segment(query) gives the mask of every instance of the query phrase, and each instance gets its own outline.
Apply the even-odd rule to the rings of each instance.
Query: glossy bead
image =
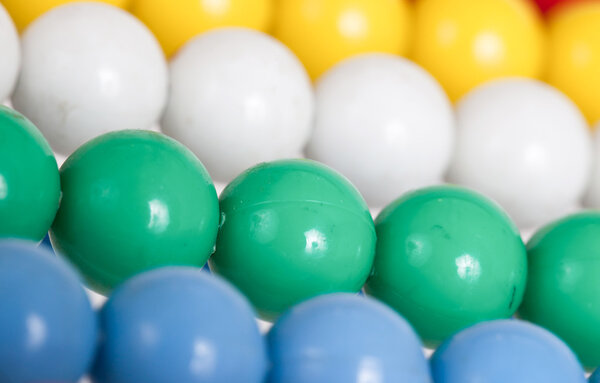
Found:
[[[529,271],[527,288],[519,315],[552,331],[571,346],[586,367],[595,367],[600,365],[600,331],[600,286],[598,282],[600,275],[600,213],[591,211],[569,216],[548,225],[537,232],[527,244],[529,263]]]
[[[419,190],[405,195],[388,206],[380,213],[375,222],[377,234],[377,249],[373,269],[365,287],[367,293],[384,301],[394,308],[412,324],[426,343],[432,346],[459,330],[480,321],[510,317],[518,309],[525,287],[527,268],[526,251],[518,231],[507,215],[494,203],[481,195],[466,189],[450,186],[439,186]]]
[[[534,382],[557,383],[586,383],[584,372],[575,355],[560,339],[548,331],[529,323],[516,320],[499,320],[478,324],[464,330],[455,335],[438,348],[430,361],[435,383],[527,383]]]
[[[373,261],[376,239],[372,219],[366,204],[354,187],[342,176],[324,165],[308,160],[282,160],[258,165],[244,172],[228,185],[221,195],[221,223],[215,252],[210,261],[211,270],[226,277],[244,293],[264,317],[272,318],[296,303],[319,294],[334,292],[359,292],[368,275]]]
[[[2,0],[2,3],[7,9],[11,15],[17,27],[21,32],[32,22],[37,18],[55,7],[70,3],[85,1],[86,0],[29,0],[25,1],[21,0]],[[93,0],[106,3],[117,7],[126,8],[129,4],[131,0]]]
[[[494,81],[477,88],[462,99],[457,106],[457,135],[455,153],[449,172],[449,181],[475,189],[494,199],[502,205],[521,228],[536,227],[560,216],[579,204],[588,183],[592,163],[591,138],[584,117],[574,104],[563,94],[551,86],[535,80],[523,79],[508,79]]]
[[[19,37],[12,21],[6,10],[0,2],[0,52],[2,52],[2,58],[0,61],[0,103],[7,99],[12,92],[16,82],[19,71],[21,57]]]
[[[590,123],[594,124],[600,121],[600,106],[597,91],[600,87],[600,27],[600,3],[594,1],[571,5],[552,14],[549,24],[549,50],[547,78],[550,83],[565,92],[581,109]]]
[[[0,327],[0,374],[4,383],[59,382],[76,382],[86,373],[92,361],[95,352],[97,333],[97,322],[95,314],[76,274],[67,264],[45,249],[36,247],[36,243],[3,239],[0,244]]]
[[[59,174],[57,164],[50,147],[43,136],[33,124],[20,114],[6,107],[0,105],[0,238],[4,237],[21,238],[39,241],[45,236],[54,218],[58,208],[61,191]]]
[[[21,74],[12,99],[14,107],[32,120],[44,134],[55,151],[68,155],[89,139],[110,131],[126,129],[150,129],[157,121],[166,101],[168,73],[164,56],[157,41],[149,30],[139,21],[123,10],[101,3],[88,2],[70,4],[54,9],[38,19],[27,29],[22,38],[23,62]]]
[[[170,98],[162,122],[162,128],[165,133],[179,140],[195,152],[215,179],[227,182],[247,168],[261,162],[284,158],[299,157],[309,137],[313,120],[314,97],[309,79],[300,62],[284,45],[264,33],[240,28],[226,28],[203,34],[186,45],[171,63],[171,83]]]
[[[274,4],[274,0],[219,0],[205,1],[191,0],[133,0],[131,11],[152,30],[160,42],[167,56],[171,56],[190,39],[210,29],[235,26],[251,28],[266,32],[270,28]]]
[[[409,323],[385,305],[372,299],[349,294],[338,293],[321,296],[299,304],[280,317],[269,333],[268,337],[272,366],[268,382],[275,383],[385,382],[397,382],[428,383],[432,382],[429,367],[422,351],[420,341]]]
[[[251,307],[241,294],[220,279],[193,268],[171,267],[148,272],[131,279],[117,289],[103,308],[100,315],[103,337],[92,374],[94,383],[129,383],[133,382],[156,383],[172,382],[183,383],[212,382],[217,383],[230,383],[234,382],[257,383],[263,382],[267,366],[266,346],[257,327]]]
[[[127,278],[141,271],[166,265],[192,265],[201,267],[213,251],[219,218],[218,200],[214,186],[202,163],[183,145],[159,133],[133,130],[109,133],[87,143],[70,156],[61,168],[62,196],[61,205],[51,229],[51,239],[56,250],[63,254],[81,270],[92,289],[105,293]]]
[[[315,79],[341,60],[361,53],[380,52],[395,54],[407,54],[411,32],[411,8],[407,0],[287,0],[279,2],[275,15],[274,35],[292,49],[299,57],[306,67],[311,77]]]
[[[508,76],[540,77],[544,68],[545,35],[540,18],[532,4],[523,0],[423,0],[416,3],[415,24],[414,59],[441,82],[452,100],[457,100],[475,86],[492,79]]]
[[[364,195],[370,206],[384,206],[406,191],[440,182],[449,164],[454,142],[454,117],[449,100],[437,81],[421,68],[408,60],[390,55],[372,54],[349,59],[336,66],[319,80],[316,91],[316,110],[315,127],[307,148],[308,156],[331,166],[349,178]]]
[[[591,176],[589,182],[587,192],[584,199],[584,205],[593,208],[600,208],[600,128],[600,121],[594,129],[593,138],[593,159]]]

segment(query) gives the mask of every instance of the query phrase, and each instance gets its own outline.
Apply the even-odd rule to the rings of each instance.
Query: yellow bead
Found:
[[[171,56],[190,39],[201,33],[214,28],[233,26],[245,27],[265,31],[270,28],[273,9],[273,0],[133,0],[132,12],[139,18],[154,32],[161,44],[167,56]]]
[[[434,75],[445,88],[451,99],[455,101],[477,85],[496,78],[507,76],[520,76],[537,78],[542,75],[545,56],[545,32],[541,17],[530,1],[526,0],[419,0],[416,5],[415,24],[414,59]]]
[[[6,8],[13,19],[18,30],[23,31],[31,22],[44,13],[57,6],[83,0],[0,0],[0,2]],[[129,4],[130,0],[101,0],[99,1],[123,8],[126,8]]]
[[[592,2],[571,5],[551,14],[549,33],[550,37],[547,80],[553,85],[565,92],[581,109],[592,125],[600,120],[600,3]]]
[[[407,0],[279,0],[275,18],[274,35],[295,52],[306,67],[311,77],[315,79],[338,62],[353,55],[370,52],[381,52],[397,54],[407,54],[411,29],[411,9]]]

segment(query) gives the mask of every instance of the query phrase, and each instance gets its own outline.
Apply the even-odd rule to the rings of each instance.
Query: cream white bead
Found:
[[[220,181],[228,181],[247,168],[260,162],[283,158],[301,156],[312,127],[314,100],[312,86],[303,66],[292,52],[277,40],[261,32],[240,28],[223,28],[203,34],[186,44],[173,59],[170,66],[171,80],[170,98],[162,123],[163,131],[188,146],[200,158],[214,178]]]
[[[465,96],[457,105],[457,141],[456,150],[449,174],[449,180],[478,190],[499,202],[522,228],[539,226],[568,212],[578,205],[587,185],[590,174],[592,157],[590,135],[585,119],[574,103],[557,89],[536,80],[515,78],[495,81],[482,85]]]
[[[408,190],[441,182],[450,160],[454,138],[454,119],[450,101],[436,80],[418,65],[406,59],[390,55],[378,54],[367,54],[343,61],[324,75],[317,84],[315,129],[307,149],[308,156],[331,166],[349,178],[358,188],[372,207],[380,207],[390,202]]]
[[[164,55],[155,37],[142,23],[125,11],[107,4],[90,2],[86,3],[72,3],[58,7],[41,16],[28,27],[22,37],[23,61],[21,74],[12,99],[15,107],[35,123],[45,136],[55,151],[68,155],[86,141],[106,132],[125,129],[150,129],[158,120],[166,102],[168,78],[168,69]]]

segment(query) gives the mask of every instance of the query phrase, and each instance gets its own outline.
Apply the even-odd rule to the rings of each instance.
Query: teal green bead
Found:
[[[131,130],[109,133],[89,141],[74,152],[63,165],[60,171],[63,193],[61,205],[50,233],[54,247],[80,269],[91,288],[101,293],[106,293],[126,279],[142,271],[168,265],[203,266],[213,250],[218,229],[219,211],[216,190],[209,175],[201,162],[182,144],[164,135],[152,132]]]
[[[341,175],[326,166],[310,160],[283,160],[258,165],[244,172],[228,185],[221,195],[221,222],[215,253],[209,261],[211,269],[222,275],[238,287],[250,300],[264,318],[272,319],[294,304],[320,294],[336,292],[359,292],[368,276],[374,256],[376,238],[373,221],[365,201],[351,183]]]
[[[578,356],[581,362],[589,368],[600,366],[600,212],[590,211],[569,216],[554,222],[539,230],[529,241],[527,245],[529,266],[528,284],[519,314],[523,318],[536,323],[552,331],[566,342]]]
[[[4,106],[0,105],[0,238],[19,238],[40,241],[46,234],[55,216],[59,205],[60,195],[60,180],[58,167],[52,151],[48,143],[38,129],[22,115],[15,111]]]
[[[527,269],[526,250],[516,226],[497,205],[483,196],[467,189],[451,186],[438,186],[418,190],[407,194],[390,204],[380,213],[375,222],[378,240],[376,255],[372,272],[366,285],[366,292],[387,303],[411,322],[426,344],[434,346],[457,331],[481,321],[510,317],[517,309],[522,299],[526,283]]]

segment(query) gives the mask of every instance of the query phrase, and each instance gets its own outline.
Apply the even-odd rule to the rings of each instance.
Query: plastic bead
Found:
[[[373,270],[366,285],[367,294],[377,297],[392,306],[412,324],[427,344],[434,346],[458,330],[480,321],[510,317],[519,307],[525,287],[527,272],[527,263],[525,247],[517,229],[506,214],[493,202],[470,190],[449,186],[438,186],[419,190],[405,195],[388,206],[380,213],[375,222],[377,233],[377,249]]]
[[[68,265],[56,257],[48,250],[36,247],[35,243],[3,239],[0,243],[0,341],[0,376],[3,383],[60,382],[76,382],[86,373],[92,362],[96,347],[97,329],[97,320],[95,314],[76,274]]]
[[[160,42],[167,56],[171,56],[188,41],[198,35],[214,28],[238,26],[252,28],[266,32],[271,26],[271,19],[274,6],[274,0],[226,0],[209,1],[187,0],[134,0],[132,6],[132,13],[145,23],[154,33]]]
[[[410,324],[388,307],[372,299],[349,294],[332,294],[318,297],[295,306],[279,319],[268,335],[272,364],[269,383],[321,383],[344,382],[397,382],[428,383],[432,382],[428,364],[422,351],[420,342]]]
[[[55,151],[68,156],[79,146],[90,139],[110,131],[126,129],[150,129],[158,120],[166,101],[168,74],[166,62],[160,46],[152,34],[141,22],[125,11],[105,4],[92,2],[82,3],[77,2],[54,9],[36,20],[24,33],[21,40],[23,53],[21,74],[12,98],[14,107],[30,119],[44,134]]]
[[[529,383],[534,382],[557,383],[586,383],[584,372],[575,355],[558,337],[539,327],[526,322],[515,320],[499,320],[479,324],[458,333],[448,340],[436,350],[431,360],[432,372],[436,383]]]
[[[454,117],[450,102],[438,83],[424,70],[408,60],[389,55],[371,54],[349,59],[336,66],[321,78],[317,86],[315,127],[307,149],[308,156],[331,166],[349,178],[364,195],[370,206],[384,206],[406,191],[421,187],[440,183],[449,164],[454,142]]]
[[[226,283],[197,269],[187,268],[164,268],[142,274],[126,282],[116,290],[102,310],[101,319],[103,339],[92,375],[94,383],[129,383],[133,382],[156,383],[172,382],[183,383],[211,382],[216,383],[230,383],[235,382],[262,383],[267,367],[267,355],[265,343],[259,332],[250,306],[241,295]]]
[[[600,310],[600,286],[597,282],[600,278],[600,212],[584,212],[569,216],[548,225],[537,232],[527,244],[529,263],[529,271],[527,288],[519,314],[522,318],[529,320],[549,329],[571,346],[583,364],[588,367],[595,367],[600,365]]]
[[[53,221],[58,208],[61,193],[59,173],[56,161],[50,147],[43,136],[33,124],[20,114],[6,107],[0,105],[0,237],[21,238],[39,241],[44,237]]]
[[[261,162],[284,158],[299,157],[310,135],[313,120],[314,98],[310,81],[300,62],[284,45],[264,33],[240,28],[225,28],[206,33],[188,43],[171,62],[171,84],[170,97],[162,122],[163,131],[188,146],[201,159],[216,180],[227,182],[247,168]]]
[[[546,48],[546,37],[544,28],[535,6],[528,1],[520,0],[423,0],[416,2],[415,22],[414,59],[440,81],[454,102],[476,86],[493,79],[509,76],[538,77],[542,75]]]
[[[579,4],[575,4],[559,9],[550,17],[549,26],[549,50],[547,78],[550,83],[565,92],[581,109],[592,125],[600,121],[600,106],[597,91],[600,87],[600,27],[600,3],[593,1],[584,1]]]
[[[405,54],[409,51],[410,36],[412,31],[411,8],[407,0],[280,0],[275,13],[274,36],[291,48],[299,57],[306,67],[311,77],[315,79],[341,60],[361,53],[378,52],[394,54]]]
[[[217,195],[211,179],[200,161],[184,146],[170,138],[158,133],[133,130],[109,133],[87,143],[70,156],[61,168],[63,195],[60,207],[50,233],[55,250],[63,254],[81,270],[92,289],[104,294],[128,277],[145,270],[166,265],[192,265],[201,267],[213,251],[218,227],[219,211]]]
[[[574,104],[563,94],[551,86],[535,80],[521,79],[505,79],[488,83],[476,89],[463,98],[457,106],[457,128],[455,153],[449,172],[449,181],[469,187],[483,193],[501,204],[522,229],[537,227],[568,212],[578,205],[588,184],[592,161],[591,138],[584,117]]]
[[[359,292],[370,271],[374,254],[376,237],[372,219],[366,204],[354,187],[342,176],[324,165],[308,160],[282,160],[258,165],[244,172],[228,185],[221,195],[221,223],[215,252],[209,261],[211,270],[226,277],[244,293],[264,317],[272,318],[298,302],[320,294],[334,292]]]

